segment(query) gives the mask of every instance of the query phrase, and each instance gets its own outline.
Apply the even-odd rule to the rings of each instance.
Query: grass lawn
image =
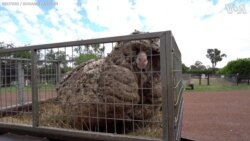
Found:
[[[211,92],[226,91],[243,90],[249,90],[250,92],[250,85],[246,84],[248,83],[239,84],[238,86],[234,83],[232,83],[223,79],[219,78],[211,78],[210,81],[210,85],[207,85],[207,82],[204,78],[201,82],[201,85],[199,85],[199,80],[197,79],[192,79],[191,81],[194,85],[194,90],[187,90],[184,92]]]
[[[235,85],[231,86],[219,85],[208,85],[210,86],[204,85],[194,85],[194,90],[187,90],[184,92],[211,92],[226,91],[241,90],[249,90],[250,92],[250,85],[245,84],[241,84],[237,86]]]

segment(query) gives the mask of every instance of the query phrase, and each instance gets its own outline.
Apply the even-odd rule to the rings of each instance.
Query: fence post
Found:
[[[160,53],[161,73],[162,93],[162,110],[163,134],[163,141],[174,141],[175,135],[175,129],[174,127],[175,125],[174,120],[175,122],[174,113],[174,102],[173,83],[173,74],[172,70],[173,64],[172,45],[172,35],[171,31],[166,31],[160,38]]]
[[[236,78],[236,82],[238,87],[239,79],[239,74],[237,72]]]
[[[248,85],[250,85],[250,74],[248,77]]]
[[[201,85],[201,74],[199,74],[199,85]]]
[[[207,77],[207,85],[210,85],[210,76],[208,72]]]
[[[18,93],[17,100],[18,104],[23,105],[25,104],[24,89],[24,70],[22,64],[21,60],[20,62],[19,60],[17,66],[18,70],[17,68],[18,74],[18,84],[17,82]]]
[[[32,85],[32,118],[33,122],[32,123],[33,127],[38,127],[39,125],[39,115],[38,94],[38,88],[37,73],[38,75],[37,70],[38,72],[37,65],[37,50],[34,50],[33,48],[32,52],[31,65],[32,65],[31,69]]]

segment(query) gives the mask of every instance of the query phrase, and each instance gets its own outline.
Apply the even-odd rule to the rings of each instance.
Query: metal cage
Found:
[[[183,98],[182,93],[184,88],[182,78],[182,69],[181,54],[176,43],[171,31],[160,32],[136,34],[123,36],[84,40],[30,46],[6,49],[0,49],[0,132],[6,132],[6,131],[29,134],[49,137],[47,138],[76,139],[111,140],[154,140],[175,141],[180,140],[181,134],[183,107]],[[81,75],[71,76],[80,71],[83,64],[91,59],[98,61],[106,58],[111,55],[112,51],[116,50],[119,44],[124,43],[135,42],[139,44],[148,40],[157,40],[159,47],[158,53],[150,54],[149,61],[149,65],[153,65],[152,57],[159,57],[160,61],[160,67],[155,70],[144,71],[149,81],[154,80],[155,74],[159,73],[160,83],[159,88],[153,88],[153,82],[149,85],[140,87],[138,84],[138,92],[150,91],[149,103],[146,103],[143,93],[138,101],[144,101],[144,102],[125,101],[126,97],[122,95],[123,89],[117,90],[122,93],[116,96],[120,97],[120,101],[108,101],[105,94],[104,100],[90,101],[80,101],[76,102],[80,97],[73,97],[75,91],[69,92],[73,95],[68,95],[68,100],[58,100],[60,87],[66,87],[60,91],[64,91],[71,89],[76,85],[88,85],[90,79],[84,79],[85,83],[79,82],[77,76],[86,77]],[[161,97],[161,103],[152,102],[155,96],[153,91],[160,91]],[[88,110],[89,115],[83,114],[82,109],[93,106],[95,110]],[[127,60],[134,61],[136,56],[130,52]],[[145,107],[150,108],[149,119],[144,112]],[[91,91],[105,91],[106,87],[101,88],[97,87]],[[116,80],[127,71],[115,75]],[[132,71],[132,73],[139,76],[142,71]],[[82,104],[74,111],[73,107],[78,104]],[[131,81],[128,88],[129,90],[134,85]],[[107,78],[102,82],[97,83],[108,83]],[[130,116],[125,116],[129,110],[131,112]],[[136,116],[141,109],[142,115]],[[95,86],[89,86],[85,89],[91,89]],[[85,90],[79,90],[84,95]],[[109,86],[114,89],[119,89],[115,87]],[[93,70],[99,66],[94,66]],[[141,76],[139,81],[143,81]],[[109,73],[106,74],[108,79]],[[124,78],[121,83],[125,82]],[[111,74],[115,74],[111,70]],[[71,88],[65,84],[72,86]],[[120,115],[116,114],[120,111]],[[137,112],[135,108],[139,109]],[[111,89],[110,91],[116,91]],[[109,114],[114,116],[108,116]]]

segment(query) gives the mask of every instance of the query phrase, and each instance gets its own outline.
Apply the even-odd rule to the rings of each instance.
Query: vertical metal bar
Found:
[[[163,127],[163,140],[166,141],[173,141],[174,139],[174,99],[173,86],[172,81],[173,83],[172,64],[172,47],[171,49],[172,42],[171,37],[172,39],[172,35],[171,31],[167,31],[161,36],[160,41],[160,51],[161,73],[162,93],[162,102],[163,100],[162,107],[162,113]]]
[[[22,62],[20,61],[17,62],[18,74],[17,72],[18,78],[18,85],[17,83],[18,91],[17,89],[18,94],[17,99],[17,103],[21,105],[24,105],[25,101],[23,100],[25,100],[24,95],[24,70],[22,64]]]
[[[32,64],[31,69],[32,85],[32,118],[33,122],[32,123],[33,127],[38,127],[39,123],[39,113],[38,109],[39,111],[38,98],[38,91],[37,74],[37,50],[32,50],[32,55],[31,66]]]
[[[168,139],[168,130],[167,125],[168,127],[167,112],[167,105],[166,100],[167,102],[167,95],[166,97],[167,91],[167,82],[166,65],[165,61],[166,59],[166,33],[165,33],[161,36],[160,41],[160,61],[161,75],[162,91],[162,115],[163,133],[163,137],[162,137],[164,141],[167,141]]]
[[[173,39],[172,32],[170,31],[168,31],[166,35],[166,52],[167,58],[166,62],[167,68],[167,78],[168,76],[167,83],[167,92],[168,100],[167,98],[168,108],[168,122],[169,136],[168,134],[169,141],[173,141],[175,138],[175,123],[174,106],[174,90],[173,79],[174,81],[173,74]]]
[[[56,65],[57,63],[56,72],[56,85],[58,85],[60,81],[61,72],[61,68],[60,67],[61,62],[57,62]]]

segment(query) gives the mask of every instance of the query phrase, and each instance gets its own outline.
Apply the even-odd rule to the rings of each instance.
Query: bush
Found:
[[[238,74],[242,76],[250,75],[250,58],[245,58],[243,59],[239,59],[231,61],[223,68],[220,71],[219,69],[219,74],[223,74],[227,75],[240,73]]]

